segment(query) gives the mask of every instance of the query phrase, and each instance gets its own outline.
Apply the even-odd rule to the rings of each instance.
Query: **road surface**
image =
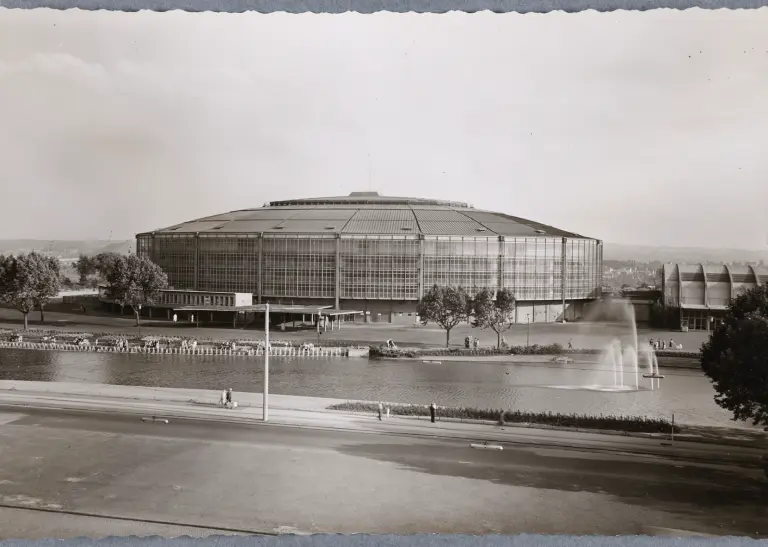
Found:
[[[146,423],[133,416],[89,412],[31,410],[0,412],[0,530],[5,538],[73,537],[118,534],[204,535],[217,533],[499,533],[636,534],[651,526],[713,534],[768,535],[766,482],[759,469],[673,461],[658,457],[505,444],[504,451],[476,450],[467,441],[173,419],[169,424]]]

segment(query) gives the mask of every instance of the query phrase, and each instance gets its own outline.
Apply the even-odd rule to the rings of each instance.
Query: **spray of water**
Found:
[[[605,365],[610,364],[613,373],[614,389],[621,390],[640,390],[640,375],[641,361],[646,365],[649,375],[659,376],[658,360],[654,351],[650,344],[639,345],[634,308],[627,302],[615,302],[620,308],[622,317],[629,324],[631,337],[630,344],[624,348],[621,341],[617,338],[610,342],[603,352],[600,362]],[[660,378],[650,378],[650,390],[660,386]]]

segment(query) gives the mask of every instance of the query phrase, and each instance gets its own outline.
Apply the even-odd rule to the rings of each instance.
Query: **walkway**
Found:
[[[763,453],[762,449],[733,446],[723,449],[723,443],[703,442],[670,442],[666,439],[575,431],[513,426],[500,427],[489,423],[442,420],[433,425],[426,419],[407,417],[392,417],[379,422],[376,416],[346,413],[327,410],[328,406],[341,400],[281,395],[270,395],[269,422],[274,425],[328,429],[486,441],[602,451],[650,454],[693,461],[725,461],[754,468]],[[220,391],[45,382],[0,381],[0,405],[10,405],[125,413],[176,419],[192,418],[225,422],[260,423],[262,418],[261,394],[235,392],[238,409],[226,409],[219,406]]]

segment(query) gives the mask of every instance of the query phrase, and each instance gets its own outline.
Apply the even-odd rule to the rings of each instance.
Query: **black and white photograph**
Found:
[[[665,10],[529,14],[484,12],[339,14],[136,12],[0,8],[0,539],[153,536],[368,534],[537,534],[768,538],[768,10]]]

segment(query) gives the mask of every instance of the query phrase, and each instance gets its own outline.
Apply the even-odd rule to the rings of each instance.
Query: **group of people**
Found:
[[[477,349],[479,346],[479,339],[476,338],[472,336],[466,336],[465,339],[464,344],[465,342],[465,348],[469,349],[470,348]]]
[[[237,405],[237,403],[233,401],[233,392],[232,388],[227,389],[229,390],[222,391],[220,400],[220,404],[226,408],[235,408]]]
[[[670,339],[669,344],[664,340],[649,339],[649,343],[654,350],[678,349],[682,349],[682,344],[676,344],[673,339]]]
[[[180,348],[184,350],[188,350],[189,349],[193,350],[196,349],[197,344],[197,340],[191,340],[183,339],[180,343]]]
[[[388,339],[386,343],[386,345],[387,349],[392,350],[398,349],[394,342],[390,339]]]

